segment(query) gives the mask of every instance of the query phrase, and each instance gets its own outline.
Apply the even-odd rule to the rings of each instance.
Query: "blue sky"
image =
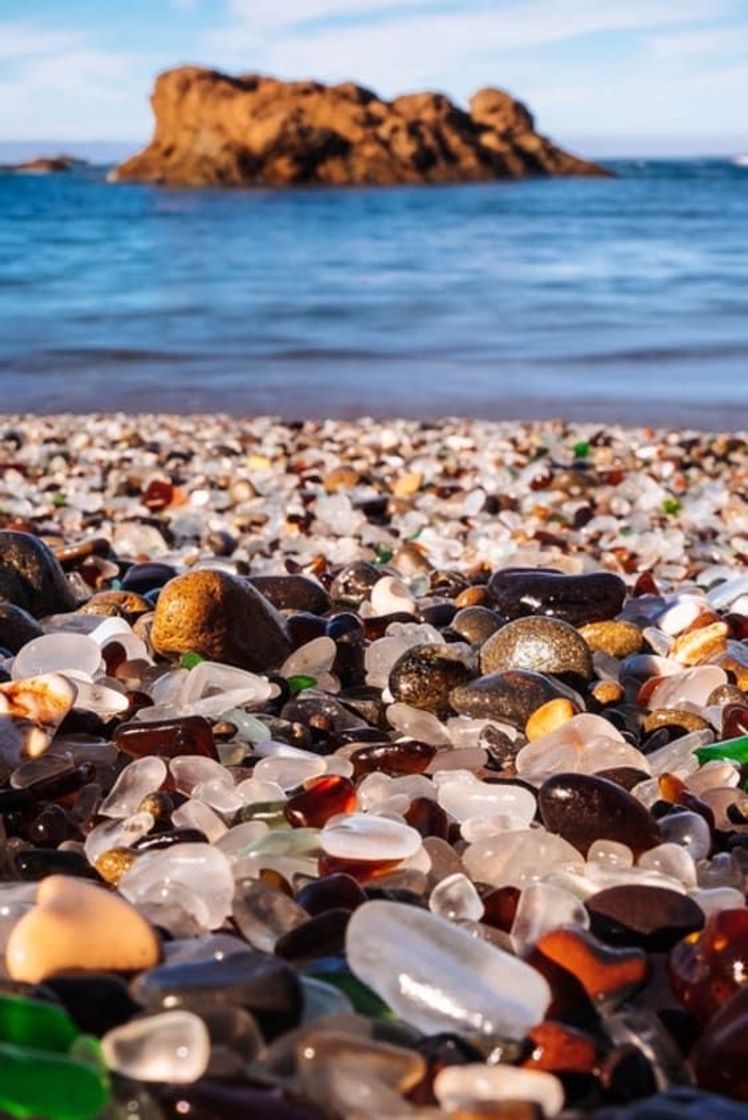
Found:
[[[187,61],[240,72],[258,70],[286,77],[314,77],[324,80],[357,79],[387,96],[419,88],[441,88],[462,102],[478,87],[489,84],[507,88],[529,104],[541,129],[558,140],[596,154],[748,151],[748,0],[0,0],[0,139],[121,140],[138,144],[147,138],[151,124],[147,98],[155,72]]]

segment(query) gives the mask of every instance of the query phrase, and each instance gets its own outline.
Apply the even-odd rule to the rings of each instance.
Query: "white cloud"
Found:
[[[453,91],[462,95],[470,88],[459,75],[495,68],[503,55],[568,41],[599,32],[651,30],[714,18],[721,0],[673,0],[666,7],[647,0],[598,0],[594,3],[581,3],[577,0],[520,0],[500,6],[485,3],[435,10],[424,0],[417,0],[409,6],[395,0],[368,0],[286,0],[285,4],[266,0],[229,0],[230,24],[211,32],[205,42],[213,63],[230,67],[257,68],[289,76],[313,76],[328,80],[353,77],[390,95],[405,89],[457,80],[461,87]]]
[[[662,58],[678,58],[688,56],[709,55],[715,52],[744,50],[748,43],[748,27],[742,26],[707,29],[703,28],[682,30],[651,36],[648,45],[655,56]]]
[[[84,37],[78,31],[48,30],[31,23],[22,21],[2,21],[0,25],[0,59],[7,61],[15,61],[74,48],[81,44]]]

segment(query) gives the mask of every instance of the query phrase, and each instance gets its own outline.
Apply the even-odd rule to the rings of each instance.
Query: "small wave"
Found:
[[[625,349],[615,351],[580,354],[545,359],[549,364],[571,366],[603,366],[630,363],[634,364],[691,362],[715,359],[739,359],[748,357],[748,345],[737,343],[716,343],[711,345],[646,347]]]
[[[748,154],[743,154],[735,157],[732,162],[736,166],[748,168]]]

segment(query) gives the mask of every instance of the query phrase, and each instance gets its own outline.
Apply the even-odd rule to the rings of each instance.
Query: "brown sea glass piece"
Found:
[[[352,860],[325,854],[318,859],[318,866],[320,877],[341,872],[353,877],[360,883],[366,883],[385,876],[401,865],[402,860]]]
[[[416,740],[402,742],[377,744],[362,748],[351,755],[350,760],[354,766],[354,778],[358,780],[370,772],[379,771],[392,776],[416,774],[424,772],[436,754],[436,747]]]
[[[712,1018],[691,1055],[691,1063],[697,1082],[701,1087],[748,1103],[748,987],[740,987]]]
[[[183,755],[198,755],[218,760],[211,724],[203,716],[188,716],[173,719],[145,722],[134,722],[122,724],[117,730],[114,740],[116,747],[135,758],[156,755],[167,758]]]
[[[339,775],[325,775],[306,782],[301,792],[295,794],[285,802],[284,811],[287,820],[294,828],[321,828],[333,816],[352,812],[356,806],[356,789],[352,782]]]
[[[740,988],[748,981],[748,908],[722,910],[710,917],[703,930],[691,934],[674,946],[669,956],[669,973],[674,992],[686,1008],[700,1021],[705,1022]]]
[[[406,823],[416,829],[424,838],[435,837],[446,840],[449,834],[449,818],[446,812],[434,799],[427,797],[419,797],[413,799],[405,815]]]

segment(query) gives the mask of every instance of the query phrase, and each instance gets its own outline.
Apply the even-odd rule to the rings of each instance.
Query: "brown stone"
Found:
[[[704,924],[704,913],[695,901],[688,896],[669,889],[649,885],[627,884],[604,889],[588,899],[585,904],[590,914],[592,931],[603,940],[616,945],[633,945],[654,951],[667,950],[681,938],[702,928]]]
[[[183,66],[159,75],[151,100],[155,118],[154,138],[144,150],[121,164],[111,176],[116,181],[141,181],[179,185],[235,186],[239,185],[290,186],[308,183],[334,185],[468,182],[540,176],[604,176],[611,173],[597,165],[572,156],[535,132],[533,118],[523,104],[498,89],[482,89],[472,99],[467,113],[442,94],[429,92],[406,95],[388,102],[350,81],[331,87],[315,81],[286,82],[258,75],[230,76],[195,66]]]
[[[166,585],[159,596],[151,634],[153,645],[157,652],[165,656],[175,656],[191,651],[210,659],[254,671],[263,671],[277,666],[290,653],[290,646],[281,617],[263,595],[247,582],[220,570],[200,569],[176,577]]]
[[[643,722],[643,730],[647,734],[661,727],[678,727],[688,732],[707,729],[711,726],[703,717],[691,712],[678,709],[660,708],[648,713]]]

